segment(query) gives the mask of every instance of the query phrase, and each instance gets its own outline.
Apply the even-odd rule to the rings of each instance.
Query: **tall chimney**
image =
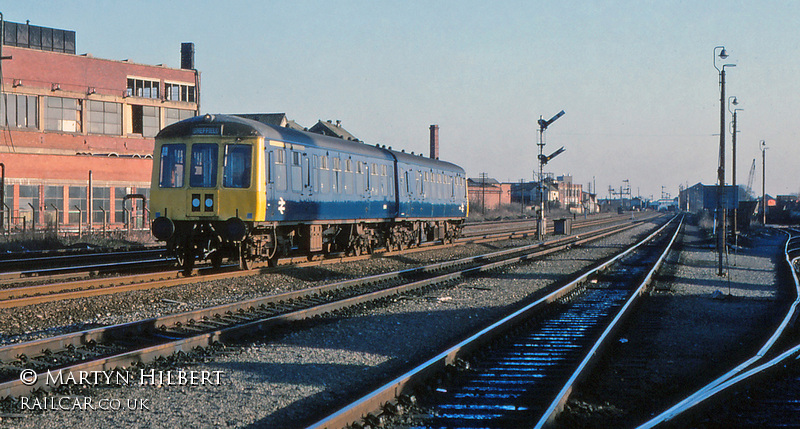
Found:
[[[439,126],[437,125],[430,125],[430,159],[439,159],[439,134],[438,136]]]

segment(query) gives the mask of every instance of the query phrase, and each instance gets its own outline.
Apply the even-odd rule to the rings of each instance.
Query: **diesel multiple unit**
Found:
[[[331,252],[368,253],[379,247],[397,249],[417,245],[425,241],[451,241],[458,236],[468,211],[465,171],[454,164],[395,151],[382,147],[275,126],[236,116],[206,114],[178,122],[161,130],[155,140],[150,208],[154,216],[152,230],[155,237],[166,242],[169,252],[175,255],[185,272],[190,272],[196,260],[208,259],[217,267],[226,259],[238,261],[244,269],[257,260],[275,262],[278,257],[297,253],[308,255]]]

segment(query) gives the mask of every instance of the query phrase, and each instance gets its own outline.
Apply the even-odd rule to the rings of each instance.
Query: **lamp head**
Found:
[[[724,47],[723,46],[719,54],[718,55],[721,59],[725,59],[729,56],[728,55]]]

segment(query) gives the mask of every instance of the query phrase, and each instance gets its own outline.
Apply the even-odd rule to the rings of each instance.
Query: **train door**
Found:
[[[309,197],[313,194],[313,183],[311,175],[312,175],[311,160],[307,154],[303,153],[302,156],[302,181],[303,185],[302,190],[302,195]]]
[[[267,219],[271,217],[272,213],[271,209],[275,198],[275,153],[268,147],[265,150],[266,170],[265,174],[266,180],[266,187],[265,185],[266,192],[267,214],[266,213]]]

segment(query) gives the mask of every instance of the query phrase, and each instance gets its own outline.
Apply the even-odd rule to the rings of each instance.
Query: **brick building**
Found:
[[[469,178],[467,182],[470,207],[471,211],[479,212],[485,209],[489,210],[498,208],[502,205],[507,205],[511,203],[511,183],[499,183],[496,179],[488,178]]]
[[[75,32],[10,22],[5,22],[2,37],[2,59],[0,68],[0,159],[5,187],[1,188],[6,209],[1,212],[3,229],[42,227],[76,229],[79,223],[97,228],[105,224],[120,226],[128,219],[146,219],[146,212],[140,198],[125,198],[133,193],[148,197],[155,134],[166,125],[196,115],[199,110],[199,73],[194,69],[193,44],[182,44],[180,69],[122,61],[95,58],[88,54],[76,55]]]

